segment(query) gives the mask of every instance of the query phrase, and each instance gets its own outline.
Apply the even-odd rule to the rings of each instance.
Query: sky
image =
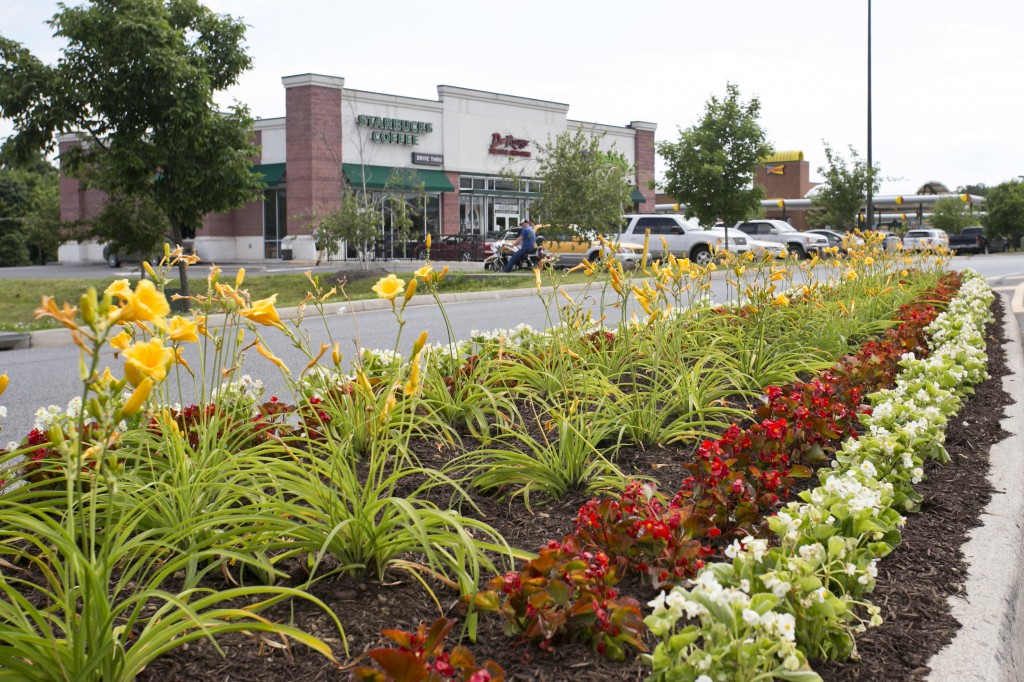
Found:
[[[761,103],[761,123],[776,150],[803,150],[816,181],[825,143],[847,155],[851,144],[863,158],[867,151],[867,0],[657,0],[609,1],[523,0],[502,3],[473,0],[357,2],[345,0],[205,0],[210,9],[240,18],[247,24],[246,44],[254,66],[235,87],[217,97],[219,104],[245,103],[257,119],[284,116],[283,76],[310,73],[344,77],[346,88],[437,100],[437,86],[443,84],[569,104],[569,119],[617,125],[639,120],[657,123],[657,141],[675,141],[680,131],[697,123],[710,95],[723,96],[728,82],[736,83],[744,100],[756,96]],[[951,189],[977,182],[992,185],[1024,175],[1024,135],[1020,134],[1024,104],[1024,3],[1016,0],[875,0],[872,4],[872,150],[883,177],[881,194],[908,194],[927,181],[941,181]],[[59,9],[52,0],[0,0],[0,35],[22,43],[46,63],[56,63],[61,45],[45,22]],[[11,121],[0,119],[0,139],[12,133]]]

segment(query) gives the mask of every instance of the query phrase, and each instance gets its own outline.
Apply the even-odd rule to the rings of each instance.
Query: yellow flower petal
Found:
[[[125,374],[131,384],[137,387],[147,378],[157,382],[163,381],[166,377],[168,368],[174,359],[174,353],[172,348],[164,347],[162,339],[154,338],[147,342],[136,343],[128,348],[123,352],[125,360]]]
[[[380,279],[371,289],[377,293],[378,297],[384,299],[392,301],[405,290],[405,281],[390,273],[389,275]]]
[[[243,317],[259,324],[268,326],[283,327],[278,312],[275,307],[277,295],[276,293],[267,298],[256,301],[250,307],[241,309],[238,313]]]

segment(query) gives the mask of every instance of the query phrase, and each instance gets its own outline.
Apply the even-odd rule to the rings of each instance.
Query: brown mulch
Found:
[[[1000,383],[1006,373],[1001,300],[996,301],[997,322],[987,331],[990,379],[976,387],[976,392],[949,425],[946,443],[952,464],[926,466],[927,479],[917,488],[925,498],[921,513],[911,516],[899,547],[879,564],[878,586],[870,599],[882,608],[884,624],[861,635],[857,644],[861,662],[814,662],[814,668],[827,680],[912,680],[925,674],[928,659],[950,641],[960,625],[950,614],[947,598],[962,591],[967,569],[959,549],[970,529],[979,525],[979,516],[993,493],[986,479],[989,447],[1007,436],[998,423],[1009,400]],[[285,650],[261,638],[235,635],[219,638],[224,657],[206,640],[170,652],[151,664],[139,679],[163,682],[169,680],[251,681],[282,680],[294,682],[348,679],[346,674],[315,653],[296,644]],[[310,590],[335,611],[343,624],[352,656],[360,657],[369,649],[387,644],[379,633],[384,628],[414,629],[419,622],[433,620],[440,614],[417,581],[398,572],[388,574],[384,581],[335,578],[320,582]],[[478,660],[492,658],[502,665],[511,680],[643,680],[646,671],[635,658],[622,663],[610,663],[583,646],[563,645],[550,655],[504,636],[499,619],[481,617],[479,642],[471,647]],[[475,495],[483,519],[500,531],[514,547],[536,548],[569,532],[577,509],[590,497],[579,493],[524,513],[522,505]],[[665,462],[678,462],[691,453],[673,449],[636,450],[620,452],[619,465],[627,473],[657,476],[663,490],[672,490],[682,476],[679,465],[659,466]],[[315,606],[294,600],[265,614],[274,621],[289,623],[328,640],[340,658],[344,651],[326,616]],[[434,586],[444,615],[458,619],[457,596],[445,588]],[[449,460],[453,453],[421,447],[418,453],[427,466]],[[655,595],[639,585],[625,585],[623,591],[644,602]]]

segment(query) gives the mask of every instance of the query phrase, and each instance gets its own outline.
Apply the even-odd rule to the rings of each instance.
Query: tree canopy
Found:
[[[151,201],[167,216],[175,241],[182,242],[183,229],[197,229],[204,214],[236,208],[257,197],[261,186],[251,167],[256,150],[250,141],[253,122],[244,106],[237,104],[224,113],[217,110],[213,95],[231,86],[252,64],[242,44],[246,25],[230,16],[215,14],[195,0],[94,0],[79,6],[64,6],[48,23],[67,44],[57,65],[45,65],[19,44],[0,36],[0,112],[14,121],[16,132],[5,145],[19,158],[53,146],[55,134],[76,133],[83,143],[61,159],[65,171],[110,194]]]
[[[983,223],[992,234],[1007,237],[1013,246],[1020,246],[1022,237],[1024,237],[1024,183],[1019,180],[1011,180],[990,188],[987,194],[985,206],[986,212],[984,216]]]
[[[965,227],[976,224],[977,220],[965,202],[957,198],[945,198],[935,202],[932,211],[931,223],[935,228],[943,230],[951,234],[960,232]]]
[[[545,237],[556,239],[571,236],[584,236],[592,232],[618,231],[623,215],[632,203],[630,198],[633,169],[622,154],[600,149],[603,136],[581,126],[574,132],[568,130],[539,146],[537,179],[541,181],[540,197],[531,207],[532,218],[545,224]]]
[[[866,161],[862,159],[852,145],[848,147],[850,154],[849,165],[845,158],[824,142],[825,148],[826,165],[818,168],[818,172],[825,180],[816,187],[812,197],[812,203],[815,208],[808,214],[808,222],[816,226],[831,226],[837,228],[848,228],[857,226],[857,216],[866,202],[869,177],[872,184],[873,194],[877,194],[879,187],[879,180],[877,166],[870,174]]]
[[[738,86],[728,83],[724,99],[712,96],[705,105],[705,112],[699,123],[680,131],[678,142],[661,142],[656,147],[667,163],[664,190],[686,206],[686,218],[696,217],[702,225],[714,225],[719,219],[730,225],[757,213],[764,195],[762,189],[753,183],[758,161],[773,151],[759,122],[760,102],[756,96],[745,102],[741,100]]]
[[[59,181],[57,169],[38,154],[20,162],[0,152],[0,237],[3,241],[0,251],[0,266],[26,265],[31,262],[42,264],[55,258],[62,236],[59,215]]]

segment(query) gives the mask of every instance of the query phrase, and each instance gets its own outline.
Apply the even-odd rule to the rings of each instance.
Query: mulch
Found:
[[[967,570],[960,548],[994,492],[987,481],[989,447],[1008,436],[999,423],[1010,400],[1002,389],[1001,378],[1009,372],[1005,362],[1002,301],[996,300],[997,321],[987,332],[990,379],[982,383],[947,429],[946,444],[952,463],[926,466],[927,479],[917,488],[924,498],[921,513],[909,517],[901,546],[880,562],[877,587],[870,599],[882,609],[884,624],[861,635],[856,642],[861,660],[841,663],[815,661],[812,666],[827,680],[915,680],[928,673],[927,660],[952,639],[960,625],[951,615],[947,599],[962,592]],[[206,639],[169,652],[150,665],[138,679],[163,682],[170,680],[248,681],[287,680],[291,682],[347,679],[347,674],[316,653],[297,644],[286,648],[273,639],[237,634],[218,638],[223,655]],[[319,582],[309,590],[333,609],[344,626],[350,653],[366,665],[365,651],[390,643],[379,633],[386,628],[413,630],[419,622],[431,622],[440,615],[459,619],[458,596],[441,585],[433,585],[441,609],[427,597],[422,586],[408,575],[392,571],[382,580],[339,577]],[[609,662],[582,645],[564,644],[550,654],[504,635],[498,617],[481,617],[478,642],[469,646],[479,662],[491,658],[504,668],[510,680],[571,681],[644,680],[645,670],[635,656],[622,663]],[[579,493],[525,512],[521,504],[475,495],[483,519],[500,531],[512,546],[535,549],[570,532],[577,509],[590,497]],[[626,472],[657,477],[663,490],[674,490],[683,474],[677,463],[691,457],[689,450],[658,448],[620,452],[619,465]],[[342,659],[343,647],[327,616],[313,605],[295,599],[266,613],[271,620],[288,623],[327,640]],[[438,465],[454,454],[432,446],[417,448],[426,465]],[[641,584],[624,584],[621,591],[645,603],[656,595]]]

